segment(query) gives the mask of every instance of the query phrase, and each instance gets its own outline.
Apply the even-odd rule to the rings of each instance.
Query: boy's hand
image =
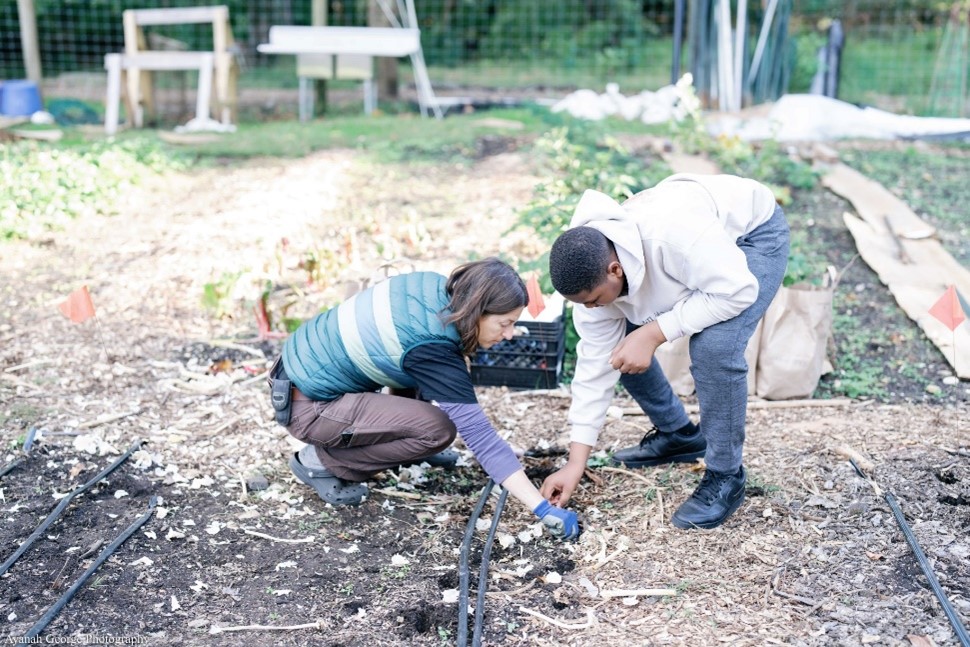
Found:
[[[610,363],[613,369],[625,374],[637,374],[645,372],[650,366],[656,349],[666,340],[656,321],[653,321],[632,332],[621,340],[611,354]]]
[[[541,520],[552,536],[558,539],[565,540],[576,539],[580,533],[578,518],[575,512],[552,506],[547,500],[543,500],[533,511]]]
[[[570,462],[564,467],[546,478],[540,490],[541,495],[555,505],[562,506],[566,505],[582,478],[585,470],[582,465],[577,469]]]

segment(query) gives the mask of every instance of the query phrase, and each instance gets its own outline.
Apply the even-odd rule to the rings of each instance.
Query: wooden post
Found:
[[[27,79],[36,83],[39,91],[41,90],[42,78],[42,70],[38,42],[36,19],[36,14],[33,0],[17,0],[22,50]]]
[[[315,95],[314,108],[314,114],[309,117],[326,114],[327,109],[327,83],[326,79],[314,79],[312,92],[313,91]],[[312,0],[311,7],[311,24],[314,26],[326,26],[328,22],[328,11],[327,0]]]
[[[146,111],[149,115],[154,115],[154,102],[151,73],[134,68],[128,68],[125,73],[129,111],[128,120],[135,128],[143,128]],[[125,53],[129,55],[135,55],[147,48],[143,30],[138,26],[134,10],[126,10],[122,13],[125,48]]]
[[[234,44],[230,26],[228,7],[220,6],[214,15],[212,20],[213,34],[213,47],[215,54],[215,92],[214,115],[217,120],[224,124],[234,123],[236,119],[236,75],[233,60],[232,48]]]
[[[398,63],[397,58],[387,57],[379,57],[376,62],[376,78],[378,95],[394,100],[399,98]],[[377,0],[368,0],[368,27],[393,27],[383,12]]]

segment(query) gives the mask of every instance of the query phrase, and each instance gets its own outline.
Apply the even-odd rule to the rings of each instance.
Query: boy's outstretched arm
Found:
[[[554,505],[562,507],[568,502],[583,476],[592,447],[581,443],[570,442],[569,457],[565,466],[545,479],[539,493]]]

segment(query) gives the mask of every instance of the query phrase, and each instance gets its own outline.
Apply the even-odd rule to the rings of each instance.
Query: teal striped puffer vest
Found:
[[[445,288],[447,278],[434,272],[415,272],[389,278],[355,295],[338,306],[318,315],[302,324],[286,341],[283,350],[285,372],[301,392],[315,400],[332,400],[344,394],[376,391],[385,385],[394,388],[413,388],[416,384],[402,369],[403,357],[413,348],[424,343],[445,342],[460,346],[460,336],[454,324],[444,325],[439,315],[449,301]]]

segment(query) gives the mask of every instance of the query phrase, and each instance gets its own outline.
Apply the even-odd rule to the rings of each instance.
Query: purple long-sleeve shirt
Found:
[[[509,444],[499,436],[481,408],[463,358],[455,345],[444,343],[428,343],[413,349],[404,357],[403,370],[417,381],[418,395],[422,400],[435,402],[456,425],[458,433],[489,476],[497,483],[501,483],[522,467]]]

